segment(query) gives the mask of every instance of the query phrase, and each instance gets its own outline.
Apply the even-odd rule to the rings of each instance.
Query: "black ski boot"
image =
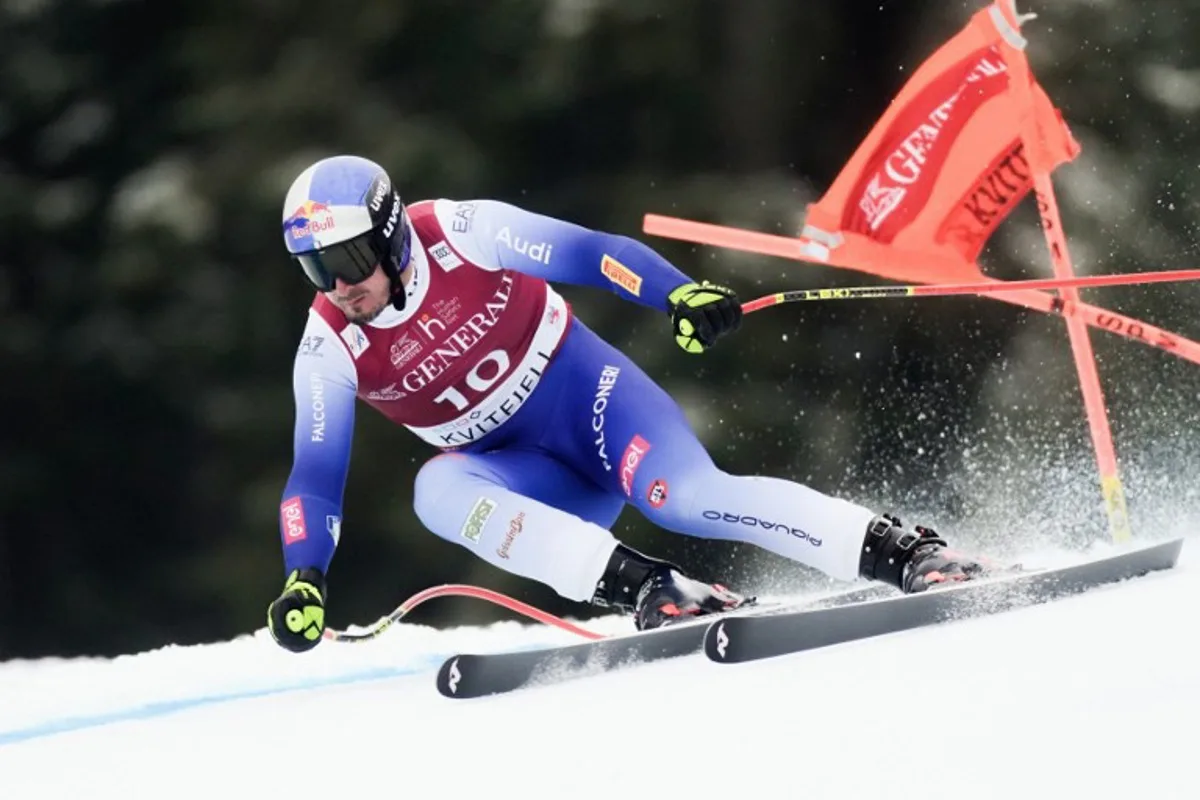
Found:
[[[903,530],[899,519],[893,516],[882,515],[872,520],[869,525],[860,559],[859,572],[862,577],[883,582],[897,587],[906,593],[918,593],[936,585],[967,580],[982,575],[986,571],[984,565],[947,548],[947,542],[930,529],[916,525],[912,531]]]
[[[703,615],[731,610],[754,603],[754,598],[745,598],[717,584],[707,584],[686,576],[680,568],[670,563],[650,558],[622,544],[618,544],[611,557],[607,568],[597,585],[592,601],[594,605],[633,614],[637,630],[647,630]]]

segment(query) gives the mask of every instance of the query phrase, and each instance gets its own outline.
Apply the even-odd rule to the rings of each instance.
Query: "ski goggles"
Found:
[[[406,214],[402,211],[391,237],[383,235],[383,227],[379,227],[352,239],[324,248],[293,255],[310,283],[320,292],[333,291],[338,279],[349,285],[358,284],[373,275],[377,267],[385,264],[389,273],[397,277],[409,265],[411,252],[411,235],[407,221]]]

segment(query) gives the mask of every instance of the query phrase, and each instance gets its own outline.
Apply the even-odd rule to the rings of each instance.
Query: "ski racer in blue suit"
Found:
[[[546,585],[565,598],[630,614],[639,630],[743,606],[754,599],[688,575],[678,566],[636,551],[615,539],[610,530],[625,507],[632,506],[661,528],[689,536],[747,542],[847,581],[878,579],[909,593],[979,574],[982,566],[948,550],[945,541],[927,528],[904,529],[897,519],[794,482],[767,476],[729,474],[713,462],[675,401],[625,354],[594,334],[554,289],[553,283],[592,286],[665,318],[684,353],[700,354],[740,327],[742,308],[730,288],[693,280],[650,248],[628,237],[601,232],[493,200],[434,200],[405,205],[382,166],[358,156],[333,156],[312,164],[292,184],[283,207],[283,235],[288,252],[316,292],[294,360],[295,427],[293,468],[281,495],[279,526],[284,566],[284,590],[268,609],[268,628],[278,644],[297,653],[317,645],[325,629],[327,578],[343,526],[342,502],[357,404],[361,402],[427,442],[435,453],[414,478],[412,501],[423,526],[503,570]]]

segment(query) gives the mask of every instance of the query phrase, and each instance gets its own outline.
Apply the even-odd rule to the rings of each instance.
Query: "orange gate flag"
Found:
[[[808,207],[801,239],[803,255],[811,260],[866,272],[901,282],[966,282],[984,279],[975,261],[992,232],[1033,187],[1033,174],[1023,146],[1021,124],[1008,93],[1011,76],[1000,46],[1002,40],[1023,44],[1022,35],[995,3],[973,15],[966,26],[926,59],[902,88],[821,199]],[[1045,136],[1046,165],[1050,170],[1073,159],[1080,150],[1061,115],[1029,71],[1021,77],[1031,84],[1033,111]]]

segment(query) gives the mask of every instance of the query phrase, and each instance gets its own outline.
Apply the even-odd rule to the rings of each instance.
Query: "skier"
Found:
[[[549,586],[561,596],[631,615],[639,631],[752,603],[753,599],[691,577],[676,565],[642,554],[616,540],[609,530],[625,506],[632,505],[660,527],[691,536],[748,542],[846,581],[864,577],[917,593],[938,582],[969,579],[983,567],[948,550],[945,541],[927,528],[903,529],[897,519],[779,478],[728,474],[715,466],[674,400],[625,355],[587,328],[550,283],[589,285],[669,316],[676,342],[686,353],[701,353],[741,325],[741,306],[729,288],[691,279],[648,247],[628,237],[599,232],[493,200],[434,200],[405,205],[382,166],[359,156],[341,155],[320,160],[300,173],[285,196],[282,233],[288,252],[316,291],[294,361],[294,464],[281,497],[280,527],[285,579],[282,594],[268,606],[268,627],[278,644],[297,653],[312,648],[323,638],[327,575],[342,528],[342,506],[357,398],[441,451],[419,469],[413,491],[415,514],[430,531],[473,552],[496,567]]]

